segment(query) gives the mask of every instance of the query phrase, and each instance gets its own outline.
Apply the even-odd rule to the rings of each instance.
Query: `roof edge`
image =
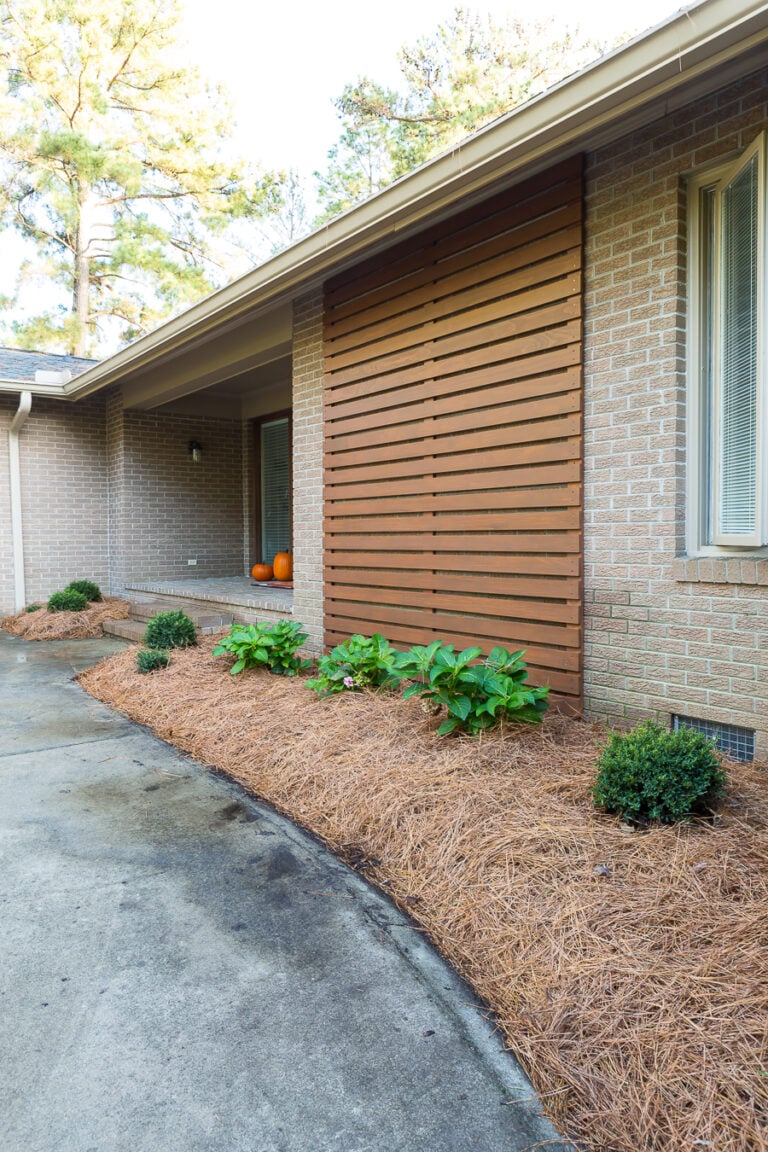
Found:
[[[65,385],[62,395],[74,399],[118,381],[130,370],[144,366],[205,335],[225,317],[229,320],[252,308],[264,309],[299,290],[309,290],[338,264],[418,223],[424,216],[476,193],[504,175],[519,171],[528,163],[617,119],[620,115],[718,67],[768,39],[768,0],[735,8],[732,0],[706,0],[687,8],[471,136],[458,145],[224,287]]]

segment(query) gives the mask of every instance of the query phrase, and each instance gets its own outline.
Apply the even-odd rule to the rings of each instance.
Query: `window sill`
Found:
[[[676,558],[673,563],[674,578],[677,582],[696,583],[759,585],[768,586],[768,552],[763,550],[742,556],[731,555],[715,556],[685,556]]]

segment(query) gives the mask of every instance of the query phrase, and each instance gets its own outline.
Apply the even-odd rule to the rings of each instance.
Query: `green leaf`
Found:
[[[469,664],[472,660],[476,659],[482,655],[482,649],[478,647],[471,647],[465,649],[459,653],[456,659],[456,662],[462,664]]]
[[[460,695],[451,700],[448,704],[448,711],[463,721],[466,720],[472,708],[472,702],[468,696]]]
[[[441,736],[449,734],[457,729],[460,725],[458,718],[451,716],[442,722],[437,730],[437,734]]]

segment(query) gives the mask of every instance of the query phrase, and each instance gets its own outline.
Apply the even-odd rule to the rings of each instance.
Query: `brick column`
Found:
[[[319,289],[296,300],[294,306],[293,351],[293,461],[294,618],[304,624],[309,635],[308,648],[319,652],[323,645],[323,407],[323,359],[322,355],[323,313],[323,290]]]

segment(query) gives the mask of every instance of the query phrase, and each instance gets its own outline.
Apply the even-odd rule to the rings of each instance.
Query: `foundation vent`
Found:
[[[679,715],[673,715],[672,720],[674,730],[686,727],[694,729],[715,740],[719,749],[733,759],[746,762],[754,760],[755,746],[755,732],[748,729],[726,724]]]

